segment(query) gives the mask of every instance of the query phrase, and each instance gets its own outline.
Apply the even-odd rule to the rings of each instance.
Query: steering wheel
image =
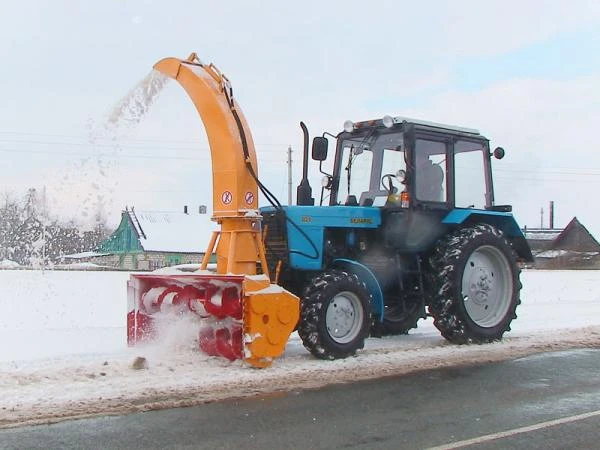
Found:
[[[393,174],[384,174],[381,180],[382,187],[390,193],[388,194],[392,194],[397,192],[397,188],[394,186],[393,181],[397,177]],[[387,184],[389,185],[386,185],[386,179],[387,180]]]

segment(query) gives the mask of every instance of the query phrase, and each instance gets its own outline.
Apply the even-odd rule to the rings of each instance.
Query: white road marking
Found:
[[[439,446],[429,448],[428,450],[450,450],[499,439],[509,437],[542,429],[586,419],[593,417],[600,416],[600,410],[591,412],[548,421],[528,426],[482,436],[466,440],[451,443]]]

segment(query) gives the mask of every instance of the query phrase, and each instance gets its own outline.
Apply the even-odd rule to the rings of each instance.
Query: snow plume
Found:
[[[62,177],[52,187],[55,208],[60,209],[67,205],[71,209],[78,204],[76,221],[93,230],[105,223],[106,216],[113,215],[123,207],[122,200],[117,198],[120,188],[121,171],[119,159],[122,155],[124,143],[128,133],[146,116],[165,85],[168,78],[153,70],[132,88],[128,93],[109,109],[105,117],[98,119],[89,118],[86,123],[87,142],[83,145],[90,147],[89,153],[73,161]],[[117,222],[116,215],[111,222]]]
[[[55,180],[49,188],[49,195],[53,210],[58,210],[61,215],[69,217],[75,212],[75,222],[89,230],[99,229],[106,226],[109,213],[114,209],[114,196],[118,187],[119,172],[118,161],[120,149],[117,143],[97,121],[90,118],[86,123],[86,142],[81,144],[87,151],[83,154],[79,153],[68,165],[61,174],[57,174]],[[122,205],[118,205],[119,211]]]
[[[153,70],[135,86],[116,104],[108,116],[106,121],[105,128],[109,130],[115,130],[123,126],[130,127],[138,124],[148,112],[159,94],[163,89],[169,78],[155,70]]]

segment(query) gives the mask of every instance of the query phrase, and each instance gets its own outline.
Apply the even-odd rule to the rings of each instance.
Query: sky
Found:
[[[287,148],[292,146],[294,194],[301,175],[302,134],[298,122],[305,121],[312,135],[340,132],[345,119],[361,120],[399,115],[479,129],[496,146],[504,147],[508,156],[494,163],[497,204],[512,204],[519,224],[531,227],[548,226],[548,203],[555,201],[555,225],[563,228],[574,215],[600,239],[600,212],[593,203],[593,195],[600,187],[600,154],[595,147],[595,126],[600,120],[600,5],[594,1],[419,1],[380,1],[368,5],[357,1],[303,2],[299,4],[277,1],[248,2],[120,1],[93,2],[24,0],[16,3],[4,0],[0,20],[0,55],[5,65],[0,73],[0,171],[0,194],[20,198],[30,186],[45,190],[51,212],[86,223],[100,209],[115,226],[123,208],[176,211],[211,203],[210,157],[204,129],[191,102],[177,83],[167,83],[139,123],[120,122],[117,129],[106,129],[107,117],[160,59],[170,56],[185,58],[194,50],[204,62],[214,62],[229,78],[251,128],[258,155],[260,179],[285,203],[287,199]],[[313,178],[313,193],[318,194],[318,177]]]

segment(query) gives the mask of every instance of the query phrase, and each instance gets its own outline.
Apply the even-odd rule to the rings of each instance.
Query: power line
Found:
[[[77,135],[54,134],[38,133],[15,132],[5,131],[0,131],[0,135],[30,136],[37,137],[43,137],[62,138],[88,141],[92,139],[103,141],[116,142],[120,142],[124,141],[135,142],[165,143],[169,144],[186,143],[195,144],[199,141],[196,139],[185,139],[175,140],[171,139],[139,138],[121,137],[115,138],[109,137],[95,136],[92,132],[89,136]],[[288,144],[278,143],[261,143],[259,144],[255,143],[256,146],[266,146],[287,147]],[[4,139],[0,139],[1,142]]]
[[[526,177],[498,177],[494,176],[494,181],[499,180],[509,180],[513,181],[516,180],[524,182],[535,182],[548,183],[553,182],[582,183],[600,183],[600,178],[596,180],[592,179],[580,179],[548,178]]]
[[[209,151],[201,153],[197,156],[175,156],[171,155],[167,156],[153,155],[133,155],[122,152],[110,153],[99,153],[95,155],[94,153],[73,152],[45,150],[19,149],[9,148],[0,148],[0,152],[22,154],[40,154],[55,155],[94,157],[108,157],[118,159],[124,158],[127,159],[144,159],[167,160],[179,160],[202,161],[210,160],[211,156]],[[257,155],[258,161],[266,161],[275,162],[280,161],[285,162],[286,153],[282,153],[280,158],[276,158],[271,155],[268,157]]]
[[[70,143],[58,142],[40,141],[8,140],[0,139],[0,143],[5,143],[29,145],[32,144],[39,146],[48,145],[56,146],[88,148],[91,151],[100,148],[112,149],[114,151],[127,150],[153,151],[196,152],[210,152],[210,147],[182,147],[160,146],[136,146],[117,144],[119,143],[111,144],[81,143]],[[259,149],[260,153],[279,154],[285,155],[286,153],[283,146],[281,150],[269,149],[262,149],[262,145],[254,145]]]
[[[134,138],[121,138],[115,139],[99,137],[92,137],[98,142],[66,142],[50,140],[15,139],[10,136],[46,137],[73,139],[87,139],[83,136],[58,134],[33,133],[0,131],[0,143],[4,143],[41,146],[46,145],[85,148],[91,150],[88,153],[44,150],[37,148],[32,149],[0,148],[0,152],[32,154],[64,155],[69,156],[105,156],[117,158],[138,159],[207,161],[210,157],[210,148],[204,146],[190,147],[172,146],[177,143],[190,144],[198,144],[197,140],[188,139],[176,140],[169,140]],[[551,168],[537,168],[532,170],[495,167],[494,174],[529,174],[529,176],[494,176],[494,179],[521,180],[536,182],[596,182],[595,180],[573,179],[568,179],[552,177],[545,177],[545,175],[600,177],[600,168],[568,168],[562,167],[558,170]],[[288,144],[254,143],[257,150],[257,158],[262,161],[277,162],[281,159],[272,157],[274,155],[280,156],[283,163]],[[134,155],[125,153],[126,150],[138,150],[146,152],[200,152],[195,156],[151,155]],[[100,148],[112,149],[112,152],[98,154],[94,151]],[[276,146],[282,148],[279,150],[262,148],[266,146]],[[143,145],[150,142],[153,146]],[[123,142],[130,142],[133,144],[123,144]],[[266,158],[264,154],[269,154]],[[540,174],[543,178],[538,178]]]
[[[502,169],[494,168],[494,173],[501,173],[505,172],[510,173],[535,173],[540,172],[546,174],[571,175],[579,175],[600,176],[600,168],[587,168],[583,169],[575,168],[562,168],[562,170],[555,170],[551,168],[545,169],[546,168],[541,168],[533,170],[521,169]],[[595,170],[598,172],[580,172],[580,170]]]

